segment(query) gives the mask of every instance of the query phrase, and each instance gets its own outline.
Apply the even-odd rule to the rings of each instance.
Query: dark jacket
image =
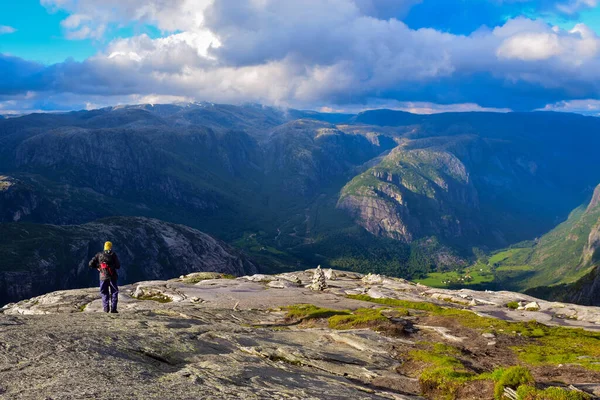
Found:
[[[118,278],[117,274],[117,270],[120,269],[120,262],[115,252],[110,251],[110,252],[103,251],[96,254],[89,263],[89,267],[94,269],[98,269],[100,273],[100,280],[105,281],[113,279],[115,280]],[[102,263],[106,263],[108,267],[107,269],[100,268]]]

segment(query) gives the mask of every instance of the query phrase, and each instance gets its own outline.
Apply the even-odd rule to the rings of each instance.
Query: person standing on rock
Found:
[[[112,250],[112,243],[107,241],[104,246],[104,251],[96,254],[89,263],[90,268],[99,270],[100,274],[100,291],[102,298],[103,308],[104,312],[118,313],[117,309],[118,299],[117,270],[120,269],[120,262],[116,254]]]

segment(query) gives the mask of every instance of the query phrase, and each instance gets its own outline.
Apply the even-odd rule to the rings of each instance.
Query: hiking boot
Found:
[[[103,312],[108,313],[109,313],[109,309],[104,309]]]
[[[113,309],[109,312],[112,313],[117,313],[119,312],[115,309]]]

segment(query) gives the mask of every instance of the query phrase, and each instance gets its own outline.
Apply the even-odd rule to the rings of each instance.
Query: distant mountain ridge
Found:
[[[192,103],[176,105],[137,105],[55,114],[36,114],[0,120],[0,223],[83,224],[111,216],[140,216],[188,225],[243,249],[265,269],[272,272],[316,264],[359,270],[369,270],[412,278],[437,270],[465,266],[474,256],[473,247],[489,251],[534,238],[552,229],[590,195],[589,189],[600,182],[596,159],[600,141],[600,119],[570,114],[548,113],[457,113],[418,115],[388,110],[368,111],[355,115],[281,109],[252,104],[237,106],[208,103]]]

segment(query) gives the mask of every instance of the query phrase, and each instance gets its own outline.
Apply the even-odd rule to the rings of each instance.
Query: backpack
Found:
[[[115,272],[113,268],[108,264],[112,264],[112,254],[102,253],[99,258],[99,270],[102,277],[108,277],[112,278],[115,276]]]

